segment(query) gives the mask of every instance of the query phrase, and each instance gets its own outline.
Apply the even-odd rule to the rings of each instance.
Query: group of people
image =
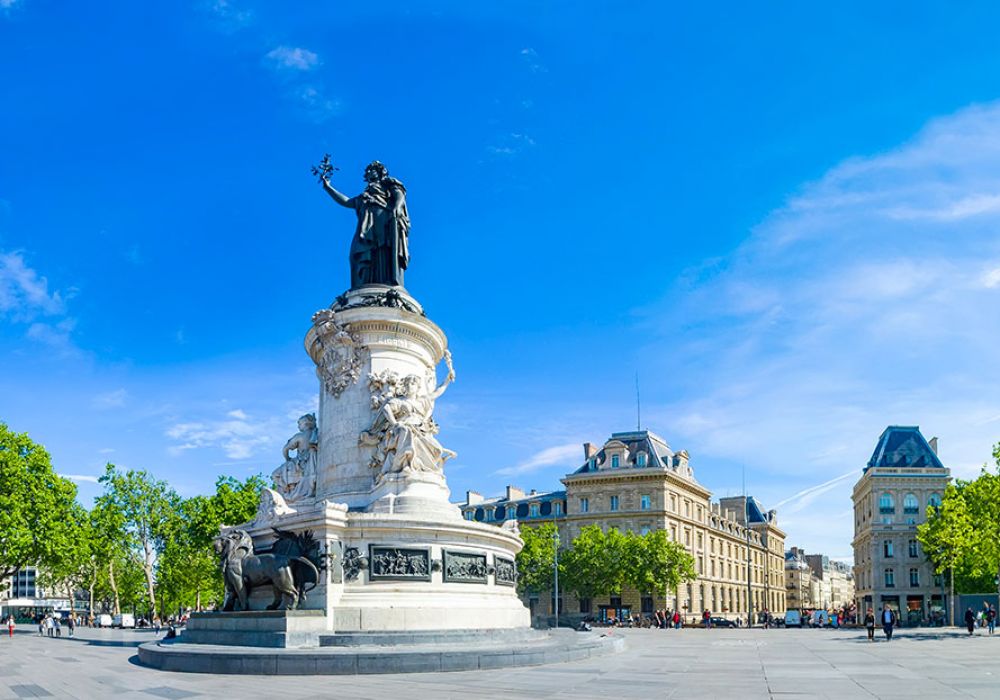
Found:
[[[74,635],[76,624],[75,616],[71,614],[64,620],[58,615],[52,613],[48,613],[43,616],[41,615],[36,618],[38,625],[38,632],[40,636],[57,637],[61,637],[64,624],[68,632],[68,637],[72,638]]]
[[[653,619],[656,627],[660,629],[667,629],[671,628],[680,629],[683,623],[683,619],[679,611],[661,610],[656,610]]]
[[[985,626],[990,636],[994,634],[997,616],[997,612],[994,606],[984,601],[983,607],[977,614],[971,607],[967,608],[964,618],[969,635],[973,635],[977,627],[981,628]]]
[[[864,624],[867,630],[868,640],[874,642],[874,637],[876,625],[876,620],[882,626],[886,641],[891,641],[893,632],[898,623],[898,617],[888,604],[885,604],[877,619],[873,609],[869,607],[864,619]]]

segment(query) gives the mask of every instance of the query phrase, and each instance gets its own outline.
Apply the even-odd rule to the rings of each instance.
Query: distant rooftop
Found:
[[[867,467],[929,467],[944,468],[935,451],[921,433],[918,426],[889,426],[882,434]]]

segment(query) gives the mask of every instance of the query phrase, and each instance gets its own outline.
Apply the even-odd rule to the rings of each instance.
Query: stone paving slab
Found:
[[[19,632],[13,640],[0,637],[0,700],[18,700],[29,697],[157,700],[161,698],[276,698],[302,700],[349,694],[352,700],[395,698],[467,699],[474,697],[593,700],[665,698],[684,700],[721,697],[725,700],[823,698],[850,700],[857,698],[1000,698],[1000,636],[967,638],[963,630],[902,630],[892,642],[866,642],[864,631],[842,630],[619,630],[628,642],[624,653],[557,665],[510,669],[351,677],[348,686],[332,686],[330,677],[253,677],[169,673],[142,667],[135,661],[136,649],[126,645],[153,638],[150,632],[78,630],[78,640],[44,638]]]

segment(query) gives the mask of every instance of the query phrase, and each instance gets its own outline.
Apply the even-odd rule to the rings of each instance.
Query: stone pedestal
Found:
[[[530,613],[516,595],[514,557],[523,544],[513,530],[465,521],[452,502],[442,466],[451,453],[437,443],[432,414],[434,400],[447,386],[438,381],[436,367],[444,360],[451,370],[445,334],[423,314],[421,306],[400,288],[364,287],[341,296],[331,308],[318,311],[304,342],[320,380],[316,498],[288,504],[290,511],[264,513],[245,527],[259,551],[271,545],[274,527],[295,532],[310,531],[322,544],[329,566],[319,587],[309,593],[302,607],[324,611],[328,631],[335,633],[528,628]],[[251,599],[252,607],[262,607],[271,601],[270,591],[258,591]],[[387,413],[383,407],[393,400],[400,410]],[[406,430],[389,433],[397,418]]]

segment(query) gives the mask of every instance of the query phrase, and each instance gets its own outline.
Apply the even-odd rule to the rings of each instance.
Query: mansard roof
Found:
[[[607,458],[606,450],[622,445],[628,450],[629,458],[621,467],[639,468],[637,461],[637,455],[644,452],[647,456],[646,467],[674,467],[674,453],[664,439],[650,431],[644,430],[613,433],[608,441],[595,455],[593,459],[589,459],[573,473],[580,474],[597,471],[604,465]]]
[[[921,433],[918,426],[888,426],[881,436],[866,467],[927,467],[944,468],[937,455]]]

